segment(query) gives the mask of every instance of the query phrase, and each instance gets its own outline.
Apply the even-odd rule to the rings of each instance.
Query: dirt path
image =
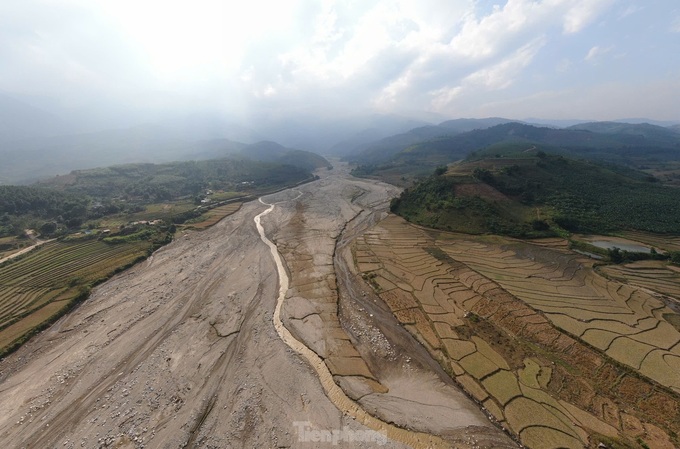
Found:
[[[24,254],[40,246],[45,244],[57,240],[55,239],[46,240],[42,241],[39,240],[34,244],[28,247],[22,249],[3,258],[0,258],[0,264]]]
[[[335,242],[349,220],[388,197],[390,187],[346,178],[346,173],[333,171],[326,178],[271,197],[271,201],[289,200],[262,216],[264,205],[252,201],[208,230],[187,234],[155,253],[149,260],[97,287],[86,303],[0,362],[0,440],[9,448],[145,448],[321,447],[313,438],[336,435],[336,447],[374,447],[381,442],[367,437],[384,434],[408,442],[416,441],[397,436],[402,430],[381,425],[383,420],[416,430],[403,433],[410,437],[424,433],[447,436],[447,441],[463,441],[461,435],[473,436],[479,426],[485,431],[496,430],[470,400],[457,398],[451,388],[431,369],[432,362],[413,354],[418,363],[404,364],[407,354],[418,352],[417,345],[400,340],[400,333],[379,337],[372,322],[361,323],[367,309],[342,323],[328,305],[338,308],[336,288],[334,263]],[[328,299],[323,317],[291,315],[318,298]],[[383,347],[402,355],[377,366],[369,360]],[[302,344],[293,351],[278,335],[287,329]],[[266,237],[276,248],[264,245],[254,221],[259,214]],[[348,368],[363,370],[369,378],[342,375]],[[411,445],[391,440],[387,446],[401,449]],[[318,366],[319,362],[337,361],[332,370]],[[381,344],[373,345],[360,333],[370,334]],[[332,340],[323,324],[334,324]],[[284,257],[278,265],[272,255],[277,251]],[[315,350],[328,351],[330,358],[320,357]],[[285,290],[285,303],[276,302]]]

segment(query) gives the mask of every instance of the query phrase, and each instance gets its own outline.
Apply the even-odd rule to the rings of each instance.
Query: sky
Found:
[[[151,116],[180,111],[214,110],[241,117],[268,115],[382,113],[424,118],[490,117],[609,120],[630,117],[680,121],[680,2],[673,0],[254,0],[243,1],[209,0],[1,0],[0,5],[0,92],[54,110]]]

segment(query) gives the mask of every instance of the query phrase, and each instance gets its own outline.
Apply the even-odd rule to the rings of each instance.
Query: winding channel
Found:
[[[277,268],[279,283],[279,289],[277,301],[273,317],[273,324],[279,336],[288,347],[307,360],[316,373],[327,397],[343,414],[352,418],[367,427],[382,434],[389,439],[403,443],[415,448],[448,448],[452,446],[439,437],[420,432],[406,430],[385,422],[371,415],[346,395],[342,389],[336,384],[331,373],[322,359],[313,351],[303,343],[294,337],[284,325],[281,319],[281,311],[289,285],[289,279],[280,254],[275,244],[267,238],[260,220],[272,211],[277,203],[268,204],[260,198],[258,199],[262,204],[270,207],[253,218],[261,239],[269,248]]]

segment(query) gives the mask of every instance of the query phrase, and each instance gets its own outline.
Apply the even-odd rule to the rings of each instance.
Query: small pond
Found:
[[[591,240],[586,242],[596,247],[606,249],[612,249],[616,247],[623,251],[634,252],[647,253],[651,253],[651,248],[647,246],[641,244],[637,244],[633,242],[627,243],[617,241],[605,240]]]

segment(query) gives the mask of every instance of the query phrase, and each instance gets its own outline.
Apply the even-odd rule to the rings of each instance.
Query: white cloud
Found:
[[[450,41],[449,48],[458,55],[471,58],[482,58],[492,56],[498,53],[509,40],[533,26],[545,16],[549,9],[545,3],[534,3],[527,0],[509,0],[503,8],[497,7],[488,15],[480,18],[473,16],[467,17],[461,31]]]
[[[373,105],[380,110],[387,111],[397,104],[398,98],[402,92],[406,91],[412,84],[413,72],[409,70],[401,76],[387,85],[377,97],[372,100]]]
[[[609,53],[613,50],[613,46],[603,48],[599,46],[593,46],[589,51],[585,57],[584,60],[592,63],[596,63],[605,55]]]
[[[464,84],[477,85],[485,87],[493,90],[503,89],[509,86],[525,67],[529,65],[538,51],[545,45],[545,38],[538,38],[515,51],[511,56],[496,64],[473,73],[467,76],[463,81]]]
[[[492,56],[500,52],[517,37],[526,36],[549,28],[555,24],[561,24],[564,32],[570,34],[579,32],[601,14],[612,4],[615,0],[545,0],[541,1],[525,0],[508,0],[504,7],[495,7],[491,13],[480,18],[473,15],[467,16],[462,29],[450,42],[450,47],[458,54],[465,57],[480,58]]]
[[[563,31],[568,34],[580,32],[586,26],[593,22],[599,15],[613,4],[616,0],[575,0],[571,1],[561,2],[569,4],[564,17]]]
[[[492,65],[485,67],[466,76],[458,86],[439,89],[431,92],[432,97],[431,106],[436,111],[443,112],[450,108],[454,100],[462,95],[472,95],[480,91],[490,91],[506,89],[515,82],[522,72],[531,62],[546,42],[545,37],[539,37],[521,47],[508,57]]]
[[[537,83],[568,82],[570,77],[591,83],[580,75],[586,64],[576,64],[584,58],[592,64],[604,57],[615,63],[614,53],[627,52],[630,58],[639,57],[632,38],[624,42],[621,37],[666,33],[676,12],[666,12],[657,31],[644,22],[655,9],[646,7],[641,14],[635,0],[496,0],[501,5],[486,9],[479,0],[257,0],[241,3],[218,0],[197,0],[190,6],[179,0],[10,0],[0,3],[0,90],[37,89],[56,95],[100,91],[134,104],[142,102],[140,92],[165,98],[182,95],[186,102],[222,101],[236,107],[291,107],[335,101],[351,107],[374,107],[393,112],[418,109],[453,111],[452,105],[473,104],[477,98],[528,93]],[[617,44],[615,50],[600,40],[606,30]],[[680,17],[670,29],[680,33]],[[591,69],[587,76],[600,76]]]
[[[423,107],[430,108],[443,112],[459,99],[477,93],[505,89],[514,83],[531,63],[540,49],[549,43],[555,29],[570,35],[576,34],[595,20],[612,4],[614,0],[508,0],[504,7],[496,6],[482,15],[476,15],[473,8],[461,17],[459,26],[451,25],[452,37],[446,42],[429,42],[422,46],[418,54],[397,78],[388,83],[374,98],[374,103],[384,108],[397,106],[408,98],[412,99],[420,94]],[[558,70],[564,71],[569,68],[569,58],[563,58],[567,63],[558,64]],[[438,74],[429,76],[435,67]]]
[[[448,112],[451,106],[458,97],[463,93],[464,89],[462,86],[457,86],[453,87],[448,87],[436,90],[431,93],[433,97],[431,104],[433,111],[442,112]]]

